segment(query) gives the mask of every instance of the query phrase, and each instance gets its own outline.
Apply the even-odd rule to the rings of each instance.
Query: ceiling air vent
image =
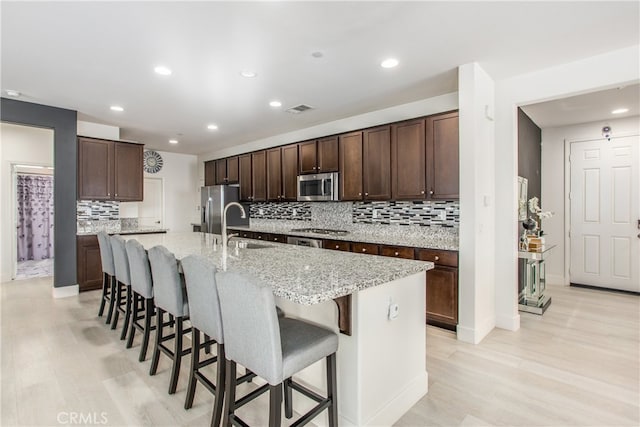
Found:
[[[292,114],[298,114],[314,108],[305,104],[301,104],[290,108],[286,110],[285,111]]]

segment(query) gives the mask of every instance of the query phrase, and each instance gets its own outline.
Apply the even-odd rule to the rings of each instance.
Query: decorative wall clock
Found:
[[[144,152],[143,157],[143,165],[144,171],[151,174],[159,172],[163,166],[163,160],[160,154],[155,151],[148,150]]]

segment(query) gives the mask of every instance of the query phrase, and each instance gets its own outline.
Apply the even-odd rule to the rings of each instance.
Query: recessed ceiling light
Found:
[[[172,70],[165,66],[156,66],[154,69],[154,71],[158,74],[165,76],[168,76],[172,74]]]
[[[279,107],[283,104],[279,101],[275,100],[273,101],[272,101],[268,104],[272,107]]]
[[[397,59],[393,58],[388,58],[381,62],[381,67],[386,68],[391,68],[396,67],[399,63],[399,61]]]
[[[322,58],[323,56],[323,52],[319,51],[315,51],[311,53],[311,56],[315,58]]]
[[[627,108],[618,108],[620,109],[616,109],[611,112],[613,114],[620,114],[628,112],[630,110]]]
[[[240,75],[246,78],[253,78],[257,76],[257,73],[253,71],[249,70],[244,70],[240,72]]]
[[[218,126],[214,124],[209,124],[207,127],[207,129],[212,130],[217,130],[218,128]]]
[[[178,144],[178,140],[174,139],[171,139],[170,138],[169,143],[174,144]]]
[[[13,90],[6,90],[6,94],[9,96],[15,97],[19,97],[21,95],[19,91]]]
[[[120,106],[114,105],[109,108],[113,111],[120,112],[124,111],[124,108]]]

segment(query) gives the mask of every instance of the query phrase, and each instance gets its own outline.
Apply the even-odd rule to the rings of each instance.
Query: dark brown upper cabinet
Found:
[[[239,191],[239,199],[242,201],[250,201],[253,195],[252,190],[252,154],[245,154],[240,156],[239,157],[239,182],[240,186]]]
[[[298,144],[299,154],[299,174],[305,174],[334,172],[339,170],[338,141],[338,135],[317,140],[304,142]]]
[[[255,152],[251,153],[252,171],[252,193],[250,201],[267,201],[267,177],[266,154],[265,150]]]
[[[362,132],[353,132],[339,136],[339,154],[340,178],[339,182],[340,192],[340,200],[348,201],[349,200],[363,200],[363,157]]]
[[[204,165],[205,169],[205,174],[204,185],[206,186],[210,186],[215,185],[216,181],[216,169],[215,167],[216,163],[215,159],[210,161],[206,161]]]
[[[427,165],[427,185],[430,200],[459,200],[459,121],[458,112],[454,112],[428,117],[426,121]]]
[[[391,144],[392,200],[418,200],[427,198],[426,185],[426,156],[425,133],[425,119],[418,119],[391,125]]]
[[[77,196],[78,200],[102,200],[143,201],[143,146],[138,144],[123,143],[114,141],[83,137],[78,137],[78,179]]]
[[[363,132],[363,178],[364,200],[391,200],[391,126],[382,126],[377,128],[367,129]]]
[[[277,148],[267,150],[266,154],[267,160],[267,201],[280,201],[282,197],[282,161],[281,157],[282,155],[280,146]]]
[[[234,184],[239,182],[239,161],[238,156],[228,157],[230,158],[220,159],[215,161],[215,184],[217,185]]]
[[[282,148],[282,196],[281,200],[288,201],[297,201],[297,187],[298,165],[298,149],[297,145],[288,145],[283,147]]]

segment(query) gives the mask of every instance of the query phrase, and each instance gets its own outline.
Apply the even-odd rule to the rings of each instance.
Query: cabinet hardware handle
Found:
[[[437,261],[439,260],[439,256],[436,255],[434,258],[436,262]]]
[[[109,198],[110,197],[110,193],[108,193]]]
[[[365,196],[368,196],[368,192],[365,192]]]
[[[360,192],[359,191],[358,196],[362,196],[362,193]]]
[[[423,194],[424,196],[425,192],[424,189],[423,191],[422,189],[421,194]]]
[[[366,252],[366,248],[362,248],[362,252]]]
[[[339,245],[336,245],[335,248],[338,249],[339,249]]]
[[[262,239],[262,236],[258,236],[258,239]]]
[[[434,191],[432,190],[430,190],[429,194],[432,195],[434,194]]]
[[[394,255],[397,256],[399,255],[399,252],[395,252]]]

